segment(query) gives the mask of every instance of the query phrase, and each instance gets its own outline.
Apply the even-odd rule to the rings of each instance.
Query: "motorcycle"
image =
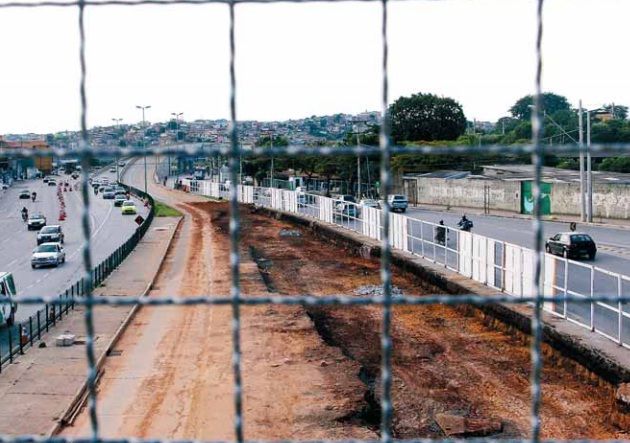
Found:
[[[473,227],[473,223],[471,220],[467,219],[463,219],[458,223],[458,227],[463,231],[470,232]]]
[[[35,202],[37,194],[34,191],[31,196],[32,202]]]

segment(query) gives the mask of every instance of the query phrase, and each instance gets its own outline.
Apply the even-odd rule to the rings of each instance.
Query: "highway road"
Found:
[[[35,295],[46,296],[60,294],[84,275],[84,267],[81,251],[83,236],[81,225],[81,219],[83,204],[80,192],[74,190],[64,193],[67,217],[65,221],[58,221],[60,207],[56,187],[45,185],[41,179],[15,182],[12,187],[2,192],[0,199],[0,270],[12,272],[14,276],[18,295]],[[127,240],[137,227],[133,216],[122,216],[118,207],[114,207],[113,200],[105,200],[90,193],[90,220],[92,263],[96,265]],[[32,250],[36,245],[36,231],[28,231],[26,225],[22,220],[20,212],[25,205],[30,213],[41,212],[46,216],[48,224],[61,224],[65,235],[66,263],[57,268],[32,269],[30,263]],[[16,320],[21,321],[38,310],[42,306],[30,305],[23,305],[18,308]],[[36,202],[18,198],[19,193],[26,189],[37,192]],[[81,180],[73,180],[69,175],[63,175],[58,181],[66,180],[73,184],[78,184]],[[111,182],[115,182],[115,173],[104,172],[100,175],[109,177]],[[146,216],[147,209],[138,204],[139,213]]]

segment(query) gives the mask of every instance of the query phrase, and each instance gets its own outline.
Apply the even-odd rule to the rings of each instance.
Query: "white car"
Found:
[[[361,199],[360,204],[361,206],[373,208],[380,209],[380,205],[378,201],[374,199],[365,198],[367,199]]]
[[[53,266],[57,267],[61,264],[65,263],[65,252],[60,243],[48,242],[40,245],[33,250],[33,253],[31,263],[33,269],[44,266]]]

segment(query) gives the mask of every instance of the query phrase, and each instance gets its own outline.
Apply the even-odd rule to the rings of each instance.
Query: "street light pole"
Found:
[[[120,182],[119,163],[119,158],[117,154],[116,157],[116,170],[117,182]],[[120,131],[120,123],[122,120],[122,118],[112,118],[112,122],[113,120],[116,124],[116,126]]]
[[[586,138],[587,162],[587,208],[588,222],[593,222],[593,213],[592,190],[592,171],[591,148],[591,119],[590,115],[591,111],[590,110],[586,112],[587,120],[587,134]]]
[[[584,145],[583,122],[583,113],[582,102],[580,99],[579,104],[579,150],[580,192],[580,211],[581,221],[585,222],[586,220],[585,184]]]
[[[360,161],[361,163],[361,158],[360,154],[358,154],[357,159],[357,199],[360,200],[361,198],[361,166]],[[360,146],[360,137],[358,131],[356,135],[357,137],[357,148],[361,147]]]
[[[175,117],[176,125],[176,144],[179,140],[179,131],[180,127],[179,122],[179,117],[183,115],[183,111],[178,113],[171,113],[171,115]],[[167,176],[170,176],[171,172],[171,164],[170,153],[168,156],[168,171]]]
[[[271,165],[270,172],[271,182],[270,187],[273,188],[274,186],[274,156],[272,151],[271,156]],[[273,132],[270,131],[270,147],[273,151]]]
[[[137,105],[136,108],[141,109],[142,113],[143,139],[142,137],[143,142],[144,154],[144,191],[146,195],[148,193],[147,180],[147,169],[146,146],[145,135],[144,130],[146,125],[145,120],[145,110],[151,108],[150,104],[146,106],[141,106]]]

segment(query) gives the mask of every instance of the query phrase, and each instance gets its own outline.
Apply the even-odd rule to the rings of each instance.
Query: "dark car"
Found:
[[[22,190],[19,195],[19,199],[29,199],[31,198],[31,194],[30,191],[26,190]]]
[[[585,256],[592,260],[596,257],[597,248],[595,242],[588,234],[573,232],[567,232],[563,233],[559,233],[547,240],[545,248],[547,253],[564,256],[566,258],[578,258],[582,256]]]
[[[64,235],[62,229],[60,225],[50,225],[42,228],[37,236],[37,244],[39,245],[43,243],[52,242],[64,244]]]
[[[45,226],[47,221],[44,215],[40,213],[36,213],[30,215],[27,222],[27,226],[28,230],[38,230]]]

